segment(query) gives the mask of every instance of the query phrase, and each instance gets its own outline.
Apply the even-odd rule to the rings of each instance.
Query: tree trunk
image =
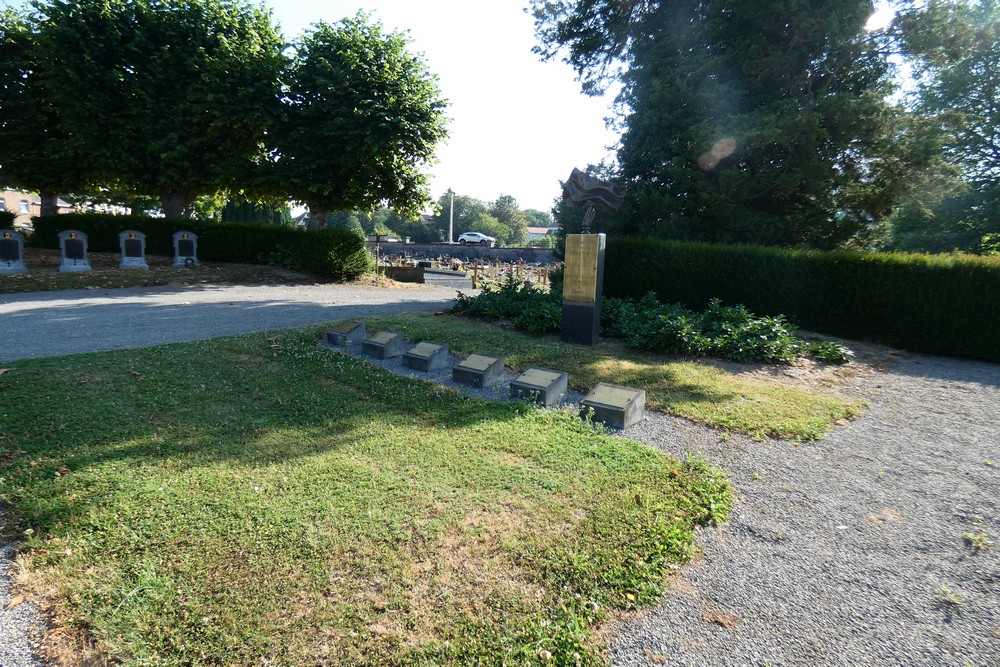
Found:
[[[45,191],[40,191],[40,216],[56,215],[59,213],[58,202],[58,194],[53,192]]]
[[[308,206],[309,212],[308,229],[321,229],[327,227],[327,218],[328,212],[323,207],[317,206],[316,207]]]
[[[175,192],[161,194],[161,202],[165,216],[169,218],[172,217],[191,219],[193,212],[193,208],[194,196],[188,194]]]

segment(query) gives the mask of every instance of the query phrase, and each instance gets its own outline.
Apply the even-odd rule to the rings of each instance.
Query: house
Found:
[[[31,217],[40,215],[41,201],[38,195],[5,188],[0,191],[0,209],[15,212],[14,227],[32,229]],[[62,199],[58,199],[58,209],[60,214],[71,212],[74,207]]]
[[[556,234],[558,227],[545,228],[543,227],[533,227],[529,226],[527,229],[528,237],[529,241],[535,240],[550,235]]]

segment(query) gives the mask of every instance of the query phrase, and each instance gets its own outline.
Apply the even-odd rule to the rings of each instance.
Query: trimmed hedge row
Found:
[[[273,225],[255,225],[243,223],[216,223],[174,218],[153,218],[87,213],[34,217],[34,231],[26,240],[27,245],[45,248],[59,248],[58,232],[69,229],[80,230],[88,235],[88,247],[91,252],[120,252],[119,233],[126,230],[137,230],[146,234],[146,252],[152,255],[173,256],[173,233],[183,230],[198,234],[198,258],[211,261],[258,264],[273,264],[323,277],[350,278],[371,270],[371,259],[362,237],[345,229],[303,230]]]
[[[783,315],[800,328],[842,337],[879,342],[920,352],[1000,361],[1000,258],[974,256],[831,252],[720,245],[608,236],[603,292],[609,296],[639,298],[651,291],[663,302],[678,302],[700,311],[715,297],[727,304],[742,304],[758,314]]]

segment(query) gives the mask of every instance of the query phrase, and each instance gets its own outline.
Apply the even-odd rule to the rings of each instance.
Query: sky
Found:
[[[492,202],[502,195],[512,195],[522,209],[550,210],[555,200],[561,197],[561,184],[575,167],[581,168],[613,156],[606,148],[616,141],[618,136],[605,129],[604,118],[609,115],[612,98],[593,98],[583,95],[572,68],[559,61],[543,63],[531,50],[535,44],[533,18],[524,11],[528,0],[493,0],[486,2],[460,0],[266,0],[286,39],[294,39],[319,20],[331,23],[365,10],[387,29],[408,32],[411,52],[423,54],[428,70],[438,76],[442,96],[448,100],[449,138],[437,150],[437,163],[428,167],[432,197],[436,200],[450,188],[457,194]]]

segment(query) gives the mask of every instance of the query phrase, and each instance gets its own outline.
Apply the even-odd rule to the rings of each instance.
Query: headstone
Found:
[[[149,267],[145,257],[145,243],[146,235],[142,232],[134,230],[125,230],[119,234],[119,239],[121,251],[121,259],[119,265],[119,269],[148,269]]]
[[[592,410],[592,420],[604,424],[609,427],[621,430],[629,427],[644,419],[645,400],[646,396],[645,390],[631,388],[599,382],[585,397],[581,402],[581,417]]]
[[[504,376],[504,364],[502,358],[476,354],[472,354],[453,368],[452,374],[453,380],[479,388],[486,388],[500,383]]]
[[[201,266],[197,256],[197,235],[191,232],[185,231],[178,231],[173,234],[174,256],[173,267],[196,266]]]
[[[381,359],[385,359],[398,357],[404,354],[407,349],[407,345],[404,335],[400,333],[385,331],[370,335],[362,344],[362,352],[370,356]]]
[[[450,363],[449,350],[447,345],[423,341],[403,354],[403,364],[408,367],[425,372],[439,370],[447,367]]]
[[[541,368],[530,368],[511,383],[510,388],[510,398],[539,403],[545,407],[550,407],[560,404],[567,393],[568,385],[568,373]]]
[[[59,272],[83,272],[92,270],[88,257],[88,235],[78,230],[64,230],[58,234],[60,244],[61,260],[59,267]]]
[[[339,346],[348,346],[363,342],[366,337],[366,325],[362,322],[345,321],[335,325],[332,329],[327,332],[327,342],[332,345]]]
[[[24,262],[23,243],[23,238],[20,233],[12,229],[0,230],[0,274],[12,274],[25,273],[28,271]]]

